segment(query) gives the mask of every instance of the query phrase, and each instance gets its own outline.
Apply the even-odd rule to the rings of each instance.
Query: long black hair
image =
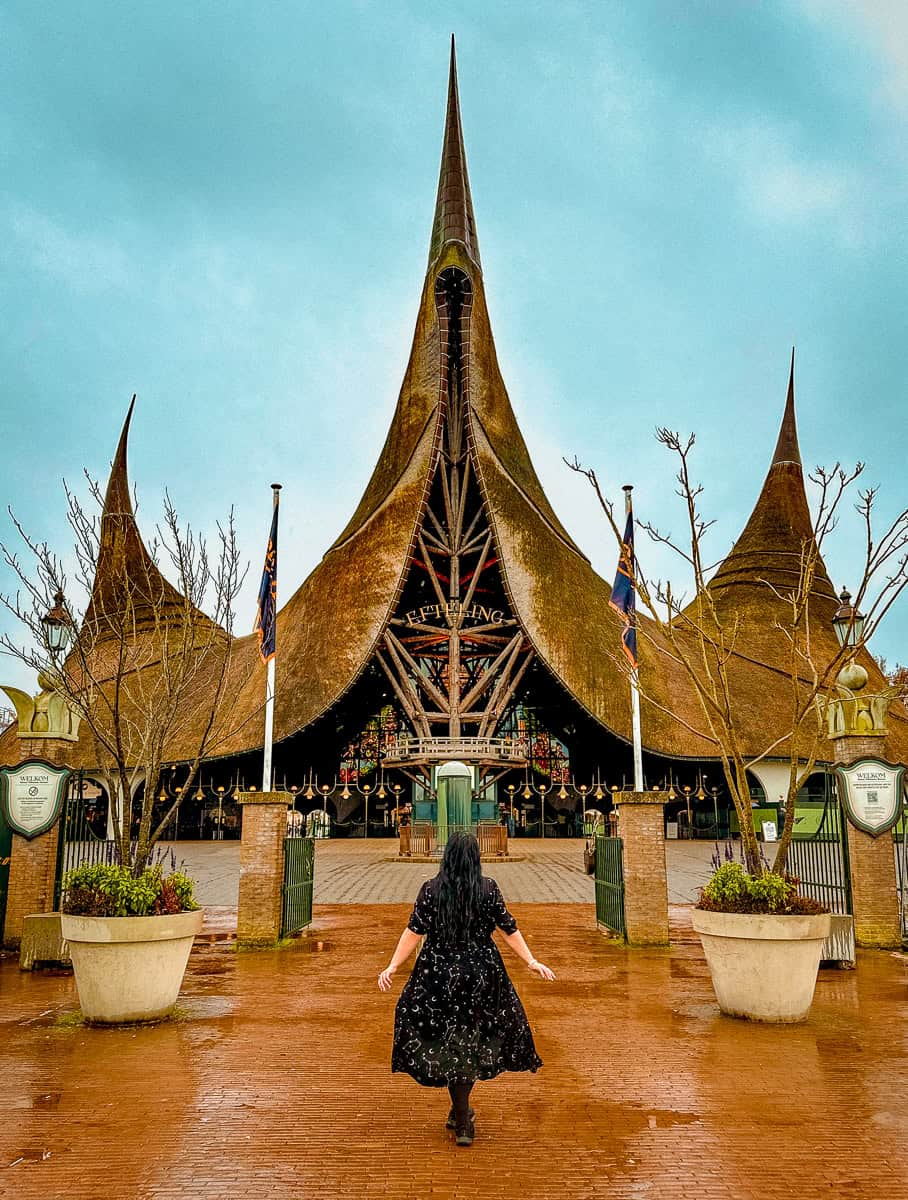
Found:
[[[441,867],[435,882],[438,928],[442,941],[454,945],[464,945],[471,931],[479,922],[483,880],[478,841],[474,835],[466,832],[455,832],[448,839]]]

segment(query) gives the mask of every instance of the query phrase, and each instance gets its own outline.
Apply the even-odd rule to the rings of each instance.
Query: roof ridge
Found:
[[[469,181],[461,120],[454,35],[452,33],[447,107],[436,205],[430,244],[429,259],[430,264],[436,260],[448,242],[460,242],[475,265],[481,269],[478,240]]]
[[[793,345],[791,355],[790,373],[785,407],[771,466],[786,462],[791,462],[802,466],[797,433],[794,392],[794,379],[795,349]]]
[[[114,630],[107,625],[124,603],[124,586],[128,580],[137,585],[137,591],[127,602],[138,610],[159,605],[183,607],[183,600],[177,588],[166,579],[144,543],[136,521],[130,490],[127,465],[128,437],[136,400],[134,393],[125,419],[112,463],[101,515],[97,559],[91,595],[83,623],[94,628],[95,637],[114,636]]]
[[[807,497],[797,435],[794,396],[794,351],[793,347],[786,401],[778,438],[764,483],[747,523],[710,582],[710,588],[723,588],[733,584],[756,585],[767,582],[776,587],[791,588],[792,576],[799,574],[803,545],[816,537]],[[821,559],[817,565],[813,590],[825,596],[835,594]]]

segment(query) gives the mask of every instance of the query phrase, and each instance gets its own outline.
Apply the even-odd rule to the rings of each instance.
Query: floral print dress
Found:
[[[436,880],[423,884],[407,926],[426,940],[396,1006],[391,1072],[406,1072],[422,1085],[432,1087],[490,1079],[505,1071],[535,1071],[541,1066],[526,1015],[491,936],[496,926],[509,935],[517,929],[517,921],[507,910],[496,881],[484,877],[479,924],[461,948],[444,943],[436,932]]]

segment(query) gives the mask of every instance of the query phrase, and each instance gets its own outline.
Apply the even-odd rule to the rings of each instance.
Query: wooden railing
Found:
[[[401,737],[384,753],[383,758],[386,763],[393,763],[417,761],[446,761],[451,760],[509,762],[522,765],[526,760],[526,751],[524,745],[509,738],[475,737],[449,738],[442,737],[430,738]]]
[[[483,858],[506,857],[508,853],[508,832],[506,827],[498,824],[482,824],[467,826],[446,825],[440,828],[432,823],[416,822],[400,828],[400,856],[405,857],[427,857],[440,856],[449,836],[455,832],[469,832],[475,835],[479,843],[480,853]]]

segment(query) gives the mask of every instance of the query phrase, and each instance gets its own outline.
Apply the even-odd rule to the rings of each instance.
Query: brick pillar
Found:
[[[901,946],[901,927],[892,838],[890,830],[875,838],[854,826],[846,819],[856,945],[865,948],[881,947],[892,948]],[[841,736],[833,740],[834,756],[836,764],[846,765],[867,757],[886,758],[885,743],[881,736]]]
[[[640,945],[668,945],[669,939],[667,886],[663,809],[665,792],[624,792],[613,795],[619,812],[618,832],[623,841],[624,882],[625,886],[625,915],[628,943]]]
[[[21,942],[24,916],[53,912],[60,825],[58,820],[50,830],[30,840],[13,832],[12,839],[5,922],[2,933],[2,945],[16,950]],[[72,743],[63,739],[19,737],[20,763],[33,758],[42,759],[55,765],[64,765],[67,752],[72,749]]]
[[[274,945],[280,938],[284,868],[284,846],[287,830],[287,810],[292,800],[290,792],[242,792],[238,802],[243,806],[237,929],[238,945],[247,947]]]
[[[48,831],[30,841],[13,832],[6,912],[3,934],[3,946],[17,950],[22,937],[24,918],[30,915],[52,912],[54,908],[54,895],[59,837],[59,821]]]

